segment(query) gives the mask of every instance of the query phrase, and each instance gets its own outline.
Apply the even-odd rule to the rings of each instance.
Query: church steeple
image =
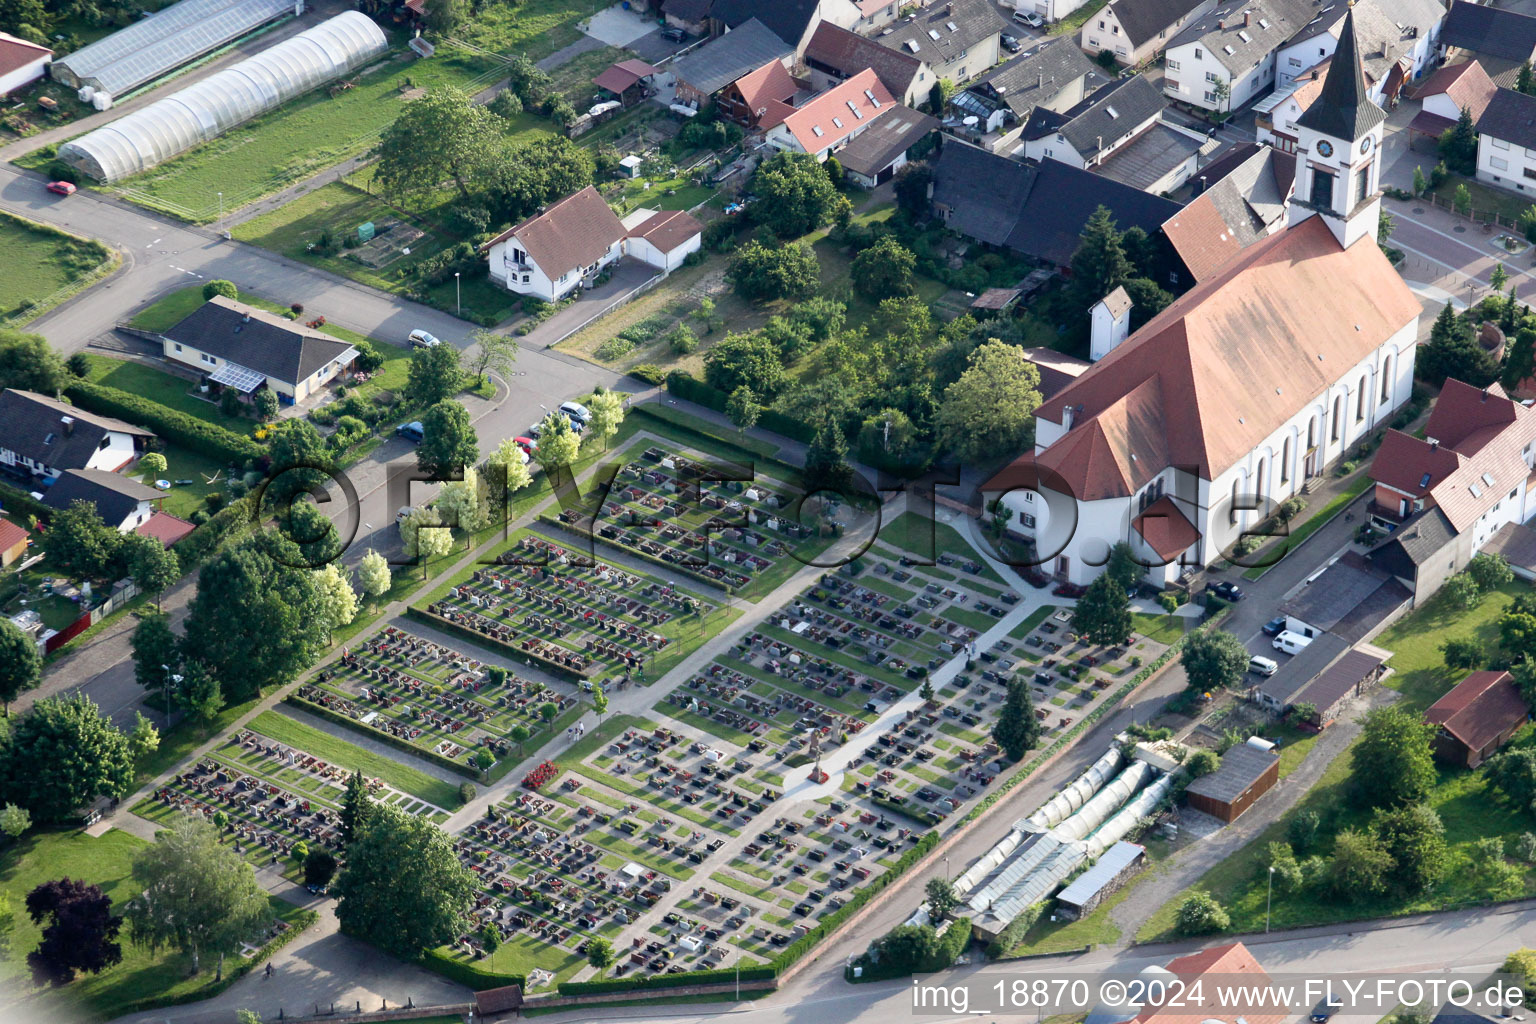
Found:
[[[1297,126],[1311,129],[1321,134],[1350,143],[1362,138],[1386,120],[1386,112],[1368,97],[1353,18],[1353,3],[1351,3],[1329,68],[1322,89],[1315,100],[1296,122]]]

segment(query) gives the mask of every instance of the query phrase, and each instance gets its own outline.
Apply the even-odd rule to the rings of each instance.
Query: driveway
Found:
[[[657,277],[659,273],[657,269],[636,259],[622,259],[616,266],[609,280],[601,286],[584,291],[576,301],[562,308],[531,331],[520,342],[525,349],[546,349],[578,331],[603,314],[620,299],[636,288]]]
[[[647,35],[658,28],[657,22],[643,13],[644,3],[631,3],[626,10],[624,4],[616,4],[597,12],[584,27],[585,34],[609,46],[628,47],[635,41]]]

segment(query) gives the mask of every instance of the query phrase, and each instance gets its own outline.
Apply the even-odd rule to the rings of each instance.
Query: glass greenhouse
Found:
[[[94,179],[109,182],[132,176],[213,138],[235,126],[354,69],[387,50],[389,43],[383,31],[368,17],[356,11],[347,11],[184,89],[148,105],[60,147],[57,157]]]
[[[52,63],[49,70],[51,77],[77,89],[90,88],[95,92],[118,98],[133,89],[222,46],[273,19],[302,10],[302,0],[183,0]]]

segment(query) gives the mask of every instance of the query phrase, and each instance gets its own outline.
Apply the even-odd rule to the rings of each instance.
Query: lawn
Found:
[[[51,303],[44,302],[61,290],[85,277],[112,258],[108,250],[99,244],[5,213],[0,213],[0,288],[0,317],[40,315]]]
[[[603,5],[579,0],[523,0],[516,4],[486,4],[457,30],[458,37],[467,43],[507,55],[520,54],[536,61],[576,41],[582,36],[577,24]]]
[[[1165,646],[1171,644],[1184,634],[1187,620],[1180,616],[1169,614],[1154,614],[1132,613],[1133,627],[1135,632]]]
[[[1366,469],[1360,468],[1354,480],[1325,505],[1315,511],[1298,525],[1292,526],[1286,536],[1273,542],[1244,558],[1252,567],[1243,573],[1245,579],[1257,580],[1288,553],[1295,550],[1313,533],[1325,525],[1372,484],[1370,476]]]
[[[1491,654],[1498,643],[1497,620],[1517,594],[1530,588],[1517,580],[1488,595],[1474,608],[1468,611],[1455,607],[1444,594],[1439,594],[1379,636],[1373,643],[1394,653],[1389,665],[1395,672],[1385,680],[1385,685],[1402,693],[1412,710],[1426,709],[1463,677],[1465,673],[1447,668],[1444,664],[1440,647],[1447,640],[1465,638],[1475,639]]]
[[[879,540],[917,555],[919,564],[935,564],[939,555],[948,554],[982,564],[982,571],[979,575],[961,574],[960,578],[962,582],[968,579],[981,579],[995,584],[1006,585],[1005,581],[988,565],[955,528],[935,520],[931,524],[926,522],[916,512],[908,511],[881,527]]]
[[[97,839],[80,832],[33,832],[0,852],[0,892],[8,896],[15,915],[12,936],[13,957],[0,962],[0,980],[20,979],[25,973],[24,955],[35,947],[41,933],[21,908],[27,892],[44,881],[65,876],[100,885],[117,906],[136,894],[130,875],[132,858],[147,845],[144,840],[115,829]],[[129,941],[125,930],[121,938],[123,962],[97,975],[85,975],[57,994],[30,995],[18,1001],[17,1019],[66,1019],[103,1020],[121,1015],[131,1005],[147,999],[154,1005],[188,1002],[210,996],[234,980],[227,971],[225,983],[214,986],[212,965],[206,962],[204,971],[191,979],[186,976],[187,962],[180,954],[166,950],[154,953]],[[312,914],[273,897],[273,911],[301,928]]]
[[[195,395],[196,385],[186,378],[133,361],[88,354],[90,365],[88,380],[131,393],[190,416],[210,422],[239,434],[251,435],[258,425],[253,419],[225,416],[216,403]],[[170,317],[173,312],[188,312],[203,304],[200,287],[192,287],[177,292],[141,313],[157,323]],[[145,329],[162,330],[179,321],[179,316],[164,327],[153,327]]]
[[[1471,199],[1471,211],[1474,216],[1485,216],[1489,211],[1496,212],[1501,219],[1508,223],[1517,223],[1520,215],[1532,205],[1531,198],[1483,184],[1475,180],[1453,173],[1436,189],[1427,190],[1426,194],[1436,196],[1446,204],[1453,202],[1458,185],[1466,185]],[[1429,166],[1435,162],[1432,158],[1425,161],[1425,174],[1429,174]]]

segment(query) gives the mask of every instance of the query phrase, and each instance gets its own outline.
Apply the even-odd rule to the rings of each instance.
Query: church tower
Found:
[[[1357,39],[1351,2],[1324,84],[1317,98],[1296,122],[1298,134],[1295,187],[1288,214],[1288,224],[1293,225],[1315,215],[1321,215],[1345,249],[1364,237],[1377,241],[1380,198],[1380,150],[1386,113],[1368,97]]]

